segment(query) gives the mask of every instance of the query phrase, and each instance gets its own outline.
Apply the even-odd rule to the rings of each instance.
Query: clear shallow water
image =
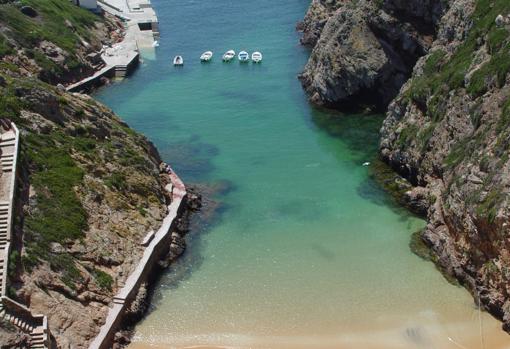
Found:
[[[308,2],[301,0],[218,1],[214,0],[191,1],[153,0],[161,22],[161,45],[154,55],[146,54],[145,62],[134,76],[99,92],[97,97],[118,112],[131,126],[144,133],[156,143],[164,159],[170,162],[185,181],[205,183],[220,190],[215,197],[222,205],[221,215],[189,236],[187,253],[159,282],[149,316],[137,326],[134,348],[234,347],[245,348],[460,348],[481,348],[478,316],[470,296],[462,289],[449,285],[433,267],[412,254],[408,248],[409,236],[425,223],[393,207],[384,193],[368,179],[367,168],[360,165],[375,156],[381,117],[339,116],[311,109],[295,77],[305,64],[308,52],[298,45],[295,23],[305,14]],[[510,338],[499,329],[499,323],[484,314],[482,318],[486,348],[509,348]],[[221,63],[221,54],[229,48],[263,51],[263,65]],[[208,48],[216,52],[212,64],[199,64],[198,56]],[[170,63],[173,55],[184,55],[185,67],[175,69]]]

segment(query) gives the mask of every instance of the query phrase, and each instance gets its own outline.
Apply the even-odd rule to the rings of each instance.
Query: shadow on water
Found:
[[[293,220],[298,221],[306,222],[313,221],[317,221],[323,218],[324,212],[321,208],[315,205],[316,201],[315,198],[300,198],[295,200],[289,199],[280,203],[275,204],[276,206],[272,208],[273,213],[278,219],[283,217],[287,218],[292,217]]]
[[[409,217],[410,212],[399,204],[393,196],[392,196],[386,191],[371,177],[365,178],[356,189],[358,195],[364,199],[369,201],[379,206],[389,207],[399,218],[400,221],[406,221]]]
[[[219,150],[216,146],[201,141],[199,136],[195,135],[191,135],[187,140],[173,143],[156,138],[155,142],[160,152],[162,159],[169,162],[176,172],[180,174],[186,181],[190,180],[199,182],[205,180],[213,172],[215,168],[211,160],[213,158],[219,154]]]
[[[372,167],[378,160],[379,131],[385,116],[378,114],[361,114],[347,115],[331,110],[314,108],[312,111],[312,120],[315,126],[332,137],[338,139],[349,150],[349,160],[357,166],[359,166],[365,162],[370,162]],[[362,180],[357,188],[357,192],[360,197],[373,203],[380,206],[388,207],[394,211],[400,218],[403,221],[407,220],[409,212],[398,203],[395,198],[391,195],[373,178],[373,173]],[[337,148],[340,145],[328,143],[328,146]],[[345,162],[345,157],[340,159]],[[330,151],[335,152],[335,148]]]
[[[350,159],[357,165],[366,161],[369,161],[377,156],[378,143],[379,137],[379,130],[382,124],[384,117],[378,114],[373,115],[369,114],[359,114],[347,115],[339,112],[323,109],[314,108],[312,111],[312,121],[315,126],[332,137],[340,140],[349,150]]]

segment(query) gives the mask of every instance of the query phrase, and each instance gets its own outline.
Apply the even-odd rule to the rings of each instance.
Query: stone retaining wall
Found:
[[[168,208],[168,214],[165,218],[159,230],[155,233],[154,237],[144,251],[143,256],[134,271],[128,278],[124,286],[113,299],[113,305],[110,309],[105,323],[101,328],[100,332],[88,348],[92,349],[105,349],[110,348],[115,334],[118,330],[123,321],[128,307],[135,298],[139,290],[141,284],[147,280],[156,263],[167,253],[171,240],[171,232],[176,219],[181,211],[186,193],[186,189],[183,183],[177,175],[172,171],[171,178],[173,186],[171,195],[172,201]]]

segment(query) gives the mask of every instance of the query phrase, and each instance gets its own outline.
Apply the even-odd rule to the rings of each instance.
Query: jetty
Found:
[[[105,11],[119,18],[125,22],[127,26],[126,30],[128,34],[130,33],[137,42],[139,47],[151,47],[156,39],[159,38],[159,24],[157,16],[151,4],[150,0],[99,0],[98,5]]]
[[[73,92],[88,91],[94,87],[102,84],[101,78],[122,78],[128,75],[138,66],[140,57],[140,49],[148,49],[153,47],[156,40],[159,39],[159,28],[158,19],[153,9],[149,0],[99,0],[98,5],[106,12],[121,19],[125,25],[125,35],[122,41],[109,47],[103,47],[100,56],[105,65],[94,74],[66,87],[66,91]]]
[[[123,41],[110,47],[105,47],[101,53],[101,57],[104,62],[104,67],[91,76],[88,77],[66,87],[67,92],[73,92],[88,91],[94,87],[101,85],[101,78],[122,78],[130,74],[139,64],[139,50],[136,41],[132,38],[127,36],[130,34],[128,32]]]

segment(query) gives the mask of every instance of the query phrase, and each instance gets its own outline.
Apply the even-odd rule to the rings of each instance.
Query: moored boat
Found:
[[[211,51],[206,51],[200,56],[200,60],[203,62],[207,62],[211,60],[213,56],[213,52]]]
[[[257,51],[252,53],[251,58],[253,63],[259,63],[262,61],[262,57],[263,58],[261,53]]]
[[[238,56],[239,61],[242,62],[247,62],[250,58],[249,53],[245,51],[241,51]]]
[[[235,51],[233,50],[228,50],[223,56],[222,58],[224,62],[228,62],[232,60],[235,56]]]
[[[174,66],[182,66],[184,65],[184,61],[182,56],[178,55],[176,57],[175,55],[173,62]]]

